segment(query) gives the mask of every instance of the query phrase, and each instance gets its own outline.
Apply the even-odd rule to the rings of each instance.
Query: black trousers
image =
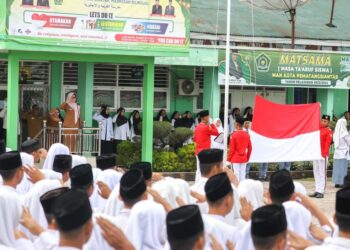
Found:
[[[111,141],[101,140],[101,155],[110,154],[115,153],[113,149],[114,149],[113,144],[113,142]]]

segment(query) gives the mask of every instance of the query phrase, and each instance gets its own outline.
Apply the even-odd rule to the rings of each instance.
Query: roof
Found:
[[[296,38],[304,39],[350,41],[350,17],[349,13],[350,5],[350,0],[335,0],[334,18],[333,22],[337,27],[332,29],[324,24],[329,23],[332,0],[311,0],[310,2],[296,9]],[[291,31],[291,26],[289,21],[289,14],[282,11],[274,11],[256,8],[252,8],[250,4],[236,0],[231,0],[231,35],[236,36],[244,36],[267,37],[285,38],[290,37]],[[227,0],[191,0],[191,32],[222,35],[226,33],[226,12]]]

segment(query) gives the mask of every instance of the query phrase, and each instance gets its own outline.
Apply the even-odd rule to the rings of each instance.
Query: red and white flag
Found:
[[[256,95],[255,100],[254,113],[250,135],[252,143],[252,153],[250,158],[250,162],[282,162],[303,161],[321,159],[320,132],[320,103],[292,105],[277,104],[264,99],[260,96]]]

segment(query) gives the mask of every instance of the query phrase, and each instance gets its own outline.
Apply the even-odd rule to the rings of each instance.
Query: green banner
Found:
[[[333,54],[325,53],[314,53],[271,51],[261,51],[233,50],[230,54],[230,64],[229,73],[230,77],[229,81],[230,85],[264,86],[293,87],[308,87],[327,88],[331,87],[343,89],[350,88],[350,55]],[[220,51],[219,56],[219,72],[218,81],[219,85],[225,85],[225,51]]]
[[[152,49],[162,47],[179,49],[183,48],[187,50],[189,46],[190,18],[190,0],[69,0],[8,0],[8,34],[11,40],[30,43],[31,42],[43,44],[57,44],[88,43],[109,46],[140,46]]]

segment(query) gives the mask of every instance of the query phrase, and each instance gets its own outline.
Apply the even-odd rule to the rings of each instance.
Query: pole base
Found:
[[[325,25],[331,28],[335,28],[337,26],[332,23],[328,23]]]

